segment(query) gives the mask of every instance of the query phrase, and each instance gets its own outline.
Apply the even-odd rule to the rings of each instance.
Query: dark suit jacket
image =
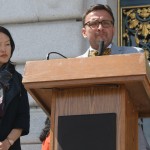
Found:
[[[19,128],[23,129],[22,135],[25,135],[29,133],[29,118],[30,120],[29,111],[29,103],[28,99],[27,92],[24,87],[22,83],[22,77],[17,71],[13,70],[13,75],[10,81],[9,82],[9,89],[6,91],[5,96],[5,113],[3,117],[1,118],[0,119],[0,141],[3,141],[7,137],[11,130],[15,128]],[[20,138],[11,146],[10,150],[21,150],[20,143]]]

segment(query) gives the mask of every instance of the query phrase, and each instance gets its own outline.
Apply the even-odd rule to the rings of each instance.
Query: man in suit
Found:
[[[104,41],[104,49],[107,48],[111,48],[111,52],[110,53],[111,55],[116,54],[120,54],[133,53],[142,52],[144,51],[140,48],[134,47],[128,47],[122,46],[124,47],[119,47],[113,44],[112,41],[115,31],[114,22],[115,22],[113,14],[111,8],[107,5],[103,5],[100,4],[93,6],[87,10],[85,14],[83,16],[83,24],[82,33],[83,37],[88,39],[90,46],[90,48],[82,55],[78,57],[87,57],[89,56],[89,52],[93,50],[98,50],[99,48],[99,41]]]
[[[114,24],[115,20],[111,9],[108,5],[104,5],[98,4],[94,6],[92,6],[87,10],[83,16],[83,20],[82,18],[83,24],[82,33],[83,37],[88,39],[90,45],[89,49],[82,55],[77,57],[79,58],[84,57],[88,57],[92,56],[94,50],[95,51],[96,51],[95,55],[101,53],[101,55],[110,54],[108,55],[120,54],[135,53],[144,52],[143,49],[136,47],[127,47],[125,46],[119,47],[113,44],[112,41],[115,31]],[[150,150],[150,148],[147,142],[142,129],[141,126],[140,122],[139,124],[139,150]],[[103,48],[100,53],[99,42],[102,41],[104,42],[103,47]],[[107,53],[105,49],[109,50]]]

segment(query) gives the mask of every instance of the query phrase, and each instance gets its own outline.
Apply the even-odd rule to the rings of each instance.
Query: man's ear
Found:
[[[82,34],[84,38],[87,38],[86,31],[86,29],[84,28],[82,28]]]

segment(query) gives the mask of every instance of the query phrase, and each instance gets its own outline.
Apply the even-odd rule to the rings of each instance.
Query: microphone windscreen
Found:
[[[98,53],[99,56],[103,54],[104,48],[104,41],[100,41],[99,44],[99,51],[98,49],[99,55]]]

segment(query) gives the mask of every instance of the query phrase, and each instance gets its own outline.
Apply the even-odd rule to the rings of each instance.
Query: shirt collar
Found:
[[[96,50],[94,49],[93,49],[90,45],[89,50],[89,51]]]
[[[111,44],[106,48],[111,48],[112,46],[112,44]]]
[[[89,50],[89,51],[96,50],[94,49],[93,49],[90,45]],[[111,48],[112,46],[112,44],[111,44],[106,48]]]

